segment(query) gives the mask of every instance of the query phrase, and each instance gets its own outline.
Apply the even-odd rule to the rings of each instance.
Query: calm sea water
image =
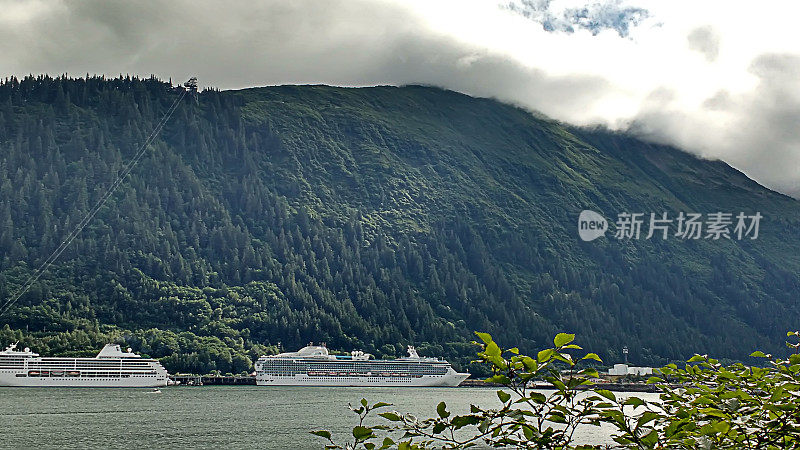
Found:
[[[342,437],[351,436],[350,431],[356,422],[347,407],[348,402],[355,404],[364,396],[371,402],[382,401],[393,403],[398,411],[409,412],[421,417],[433,417],[437,403],[445,400],[453,413],[467,413],[471,403],[492,407],[499,405],[495,390],[483,388],[339,388],[229,386],[164,387],[161,394],[150,393],[148,389],[96,389],[0,388],[0,448],[258,448],[262,449],[323,448],[323,441],[308,432],[315,429],[327,429]],[[582,442],[610,443],[610,430],[590,427],[578,436]],[[636,394],[653,399],[655,394]]]

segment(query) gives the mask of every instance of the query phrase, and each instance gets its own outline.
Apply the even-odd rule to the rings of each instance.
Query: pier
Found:
[[[180,374],[176,375],[170,375],[169,379],[174,382],[179,382],[178,386],[193,386],[216,385],[256,385],[256,381],[254,376],[241,376],[243,375],[229,376],[201,375],[186,374]]]

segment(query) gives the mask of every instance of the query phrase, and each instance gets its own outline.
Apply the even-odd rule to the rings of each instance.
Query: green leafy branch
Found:
[[[477,361],[489,365],[492,374],[486,381],[502,384],[504,388],[497,391],[500,407],[487,409],[471,404],[469,414],[458,415],[450,413],[445,402],[438,403],[435,417],[422,419],[395,411],[384,411],[377,414],[387,423],[368,427],[364,422],[369,412],[390,406],[386,403],[369,404],[363,398],[359,408],[351,408],[359,417],[359,425],[353,428],[353,441],[341,446],[335,443],[327,430],[312,432],[328,441],[326,449],[384,449],[467,448],[479,445],[529,449],[599,448],[599,445],[575,444],[574,433],[580,427],[610,424],[616,429],[611,438],[622,448],[650,449],[661,448],[704,448],[799,449],[800,442],[800,342],[787,343],[792,354],[785,358],[775,358],[761,352],[754,352],[750,356],[766,360],[762,367],[749,366],[739,363],[726,366],[707,355],[694,355],[681,369],[675,364],[667,365],[647,381],[660,389],[659,401],[647,401],[634,396],[622,399],[610,391],[594,388],[591,378],[599,376],[595,368],[578,366],[589,360],[601,361],[595,353],[586,353],[578,359],[574,355],[581,347],[573,343],[575,335],[563,333],[554,336],[553,347],[539,351],[535,357],[521,354],[517,348],[502,349],[487,333],[476,333],[480,341]],[[536,382],[545,382],[555,388],[553,392],[543,393]],[[797,342],[798,332],[790,332],[788,336]],[[400,436],[396,441],[390,436]]]

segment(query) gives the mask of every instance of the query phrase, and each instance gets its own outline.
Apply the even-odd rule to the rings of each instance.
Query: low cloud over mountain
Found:
[[[0,1],[0,64],[4,75],[36,73],[131,73],[183,79],[195,74],[208,86],[231,88],[289,83],[321,83],[350,86],[361,85],[424,83],[512,102],[573,124],[630,129],[656,140],[669,142],[705,157],[723,159],[769,187],[795,195],[800,194],[800,143],[796,130],[800,116],[800,39],[794,22],[798,7],[795,3],[736,4],[719,2],[662,2],[658,4],[615,1],[580,3],[568,0],[503,2],[328,1],[258,2],[157,1],[145,3],[93,1],[70,3],[43,0],[26,2]]]

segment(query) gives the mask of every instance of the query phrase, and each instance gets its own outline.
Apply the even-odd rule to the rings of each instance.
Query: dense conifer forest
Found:
[[[702,160],[673,148],[602,130],[576,129],[499,102],[423,86],[356,88],[286,86],[230,91],[207,90],[185,100],[142,161],[84,231],[37,284],[0,317],[0,345],[18,340],[41,354],[92,355],[107,341],[123,342],[146,355],[160,358],[171,372],[251,371],[251,360],[261,354],[322,341],[335,350],[363,349],[380,357],[402,356],[406,344],[416,344],[423,355],[446,356],[464,368],[474,354],[472,330],[489,331],[498,342],[518,344],[526,351],[544,346],[559,331],[575,333],[608,363],[618,362],[626,345],[635,364],[658,364],[703,352],[737,359],[756,349],[780,353],[786,330],[796,329],[800,288],[800,202],[762,187],[723,162]],[[6,79],[0,86],[0,304],[5,302],[74,227],[131,158],[180,91],[170,83],[156,79],[40,76]],[[577,217],[584,208],[599,211],[613,223],[619,213],[740,212],[763,215],[758,239],[614,239],[613,231],[590,243],[578,239]]]

